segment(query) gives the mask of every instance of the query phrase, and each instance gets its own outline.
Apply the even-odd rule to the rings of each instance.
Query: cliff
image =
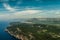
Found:
[[[21,40],[60,40],[60,33],[59,29],[60,31],[60,26],[49,25],[45,24],[38,24],[26,23],[11,23],[13,24],[9,24],[11,25],[7,27],[6,31],[13,36]]]

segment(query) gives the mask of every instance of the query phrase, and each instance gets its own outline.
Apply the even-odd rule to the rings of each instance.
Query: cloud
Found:
[[[43,12],[39,10],[25,10],[23,11],[17,12],[10,14],[0,14],[0,20],[8,20],[15,19],[24,18],[28,18],[30,17],[26,15],[31,15],[39,12]]]
[[[9,10],[10,11],[14,11],[16,10],[8,5],[9,4],[4,3],[3,5],[5,9]]]
[[[29,9],[31,10],[28,9],[27,10],[19,11],[21,12],[16,12],[9,14],[10,13],[6,14],[0,14],[0,20],[10,20],[14,19],[27,18],[60,18],[60,10],[33,10]],[[57,16],[57,14],[58,14],[58,15]]]
[[[30,14],[34,14],[39,12],[43,12],[40,10],[23,10],[25,11],[16,12],[17,14],[21,14],[25,15]]]

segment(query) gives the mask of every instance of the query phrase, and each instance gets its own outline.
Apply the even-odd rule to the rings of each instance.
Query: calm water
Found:
[[[0,22],[0,40],[19,40],[15,38],[10,35],[6,32],[4,31],[9,24],[8,22]]]

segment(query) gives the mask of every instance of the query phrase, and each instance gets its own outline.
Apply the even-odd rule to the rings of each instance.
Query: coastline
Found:
[[[17,35],[15,35],[11,33],[10,33],[8,29],[5,29],[5,33],[6,32],[12,36],[13,37],[19,40],[22,40],[17,37],[15,36]]]

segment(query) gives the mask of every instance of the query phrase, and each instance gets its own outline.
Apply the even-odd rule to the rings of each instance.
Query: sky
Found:
[[[27,18],[60,18],[60,0],[0,0],[0,20],[10,20],[14,19]]]

